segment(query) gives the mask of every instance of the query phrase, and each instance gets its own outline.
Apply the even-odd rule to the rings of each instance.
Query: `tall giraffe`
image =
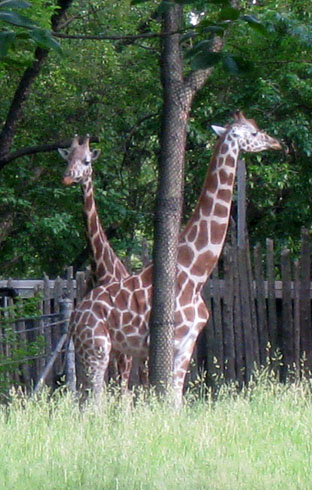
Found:
[[[69,149],[58,149],[60,154],[68,164],[63,177],[63,184],[69,186],[73,184],[80,183],[82,188],[85,218],[87,235],[90,245],[93,257],[96,285],[106,286],[111,282],[119,281],[124,278],[129,276],[129,272],[110,246],[109,242],[100,222],[95,202],[94,195],[92,173],[92,163],[100,156],[100,150],[90,150],[89,141],[91,140],[87,134],[80,145],[78,135],[75,135]],[[132,363],[131,357],[118,351],[113,351],[111,357],[112,364],[116,361],[121,382],[123,389],[128,386],[129,379]]]
[[[246,118],[240,111],[234,115],[234,122],[224,128],[216,126],[212,127],[220,137],[218,141],[209,166],[202,191],[194,212],[181,235],[178,248],[177,287],[175,318],[173,386],[176,406],[181,404],[185,377],[197,337],[208,320],[209,314],[201,295],[202,288],[217,262],[223,247],[228,225],[237,163],[240,151],[257,152],[269,149],[281,149],[280,143],[259,129],[255,122]],[[149,329],[152,289],[152,264],[139,273],[107,286],[95,288],[78,306],[71,319],[71,327],[78,360],[81,366],[79,382],[83,390],[90,387],[98,394],[101,389],[111,347],[139,359],[148,357]]]

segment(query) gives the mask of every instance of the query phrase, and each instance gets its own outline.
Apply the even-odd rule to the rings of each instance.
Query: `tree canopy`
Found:
[[[26,2],[0,1],[0,115],[3,124],[7,120],[12,101],[25,73],[38,58],[38,49],[48,53],[25,98],[22,115],[17,122],[8,154],[30,149],[30,153],[10,160],[4,154],[0,174],[0,245],[2,277],[36,277],[45,272],[52,276],[62,273],[65,266],[74,263],[86,244],[83,224],[80,188],[64,188],[61,182],[64,164],[55,151],[37,151],[49,144],[55,149],[71,139],[74,133],[88,133],[100,140],[95,146],[101,148],[101,158],[95,163],[94,174],[97,205],[104,227],[114,226],[113,245],[122,258],[131,257],[133,267],[139,267],[142,243],[151,243],[162,100],[159,64],[160,48],[159,7],[165,8],[166,1],[123,1],[42,2],[34,0],[28,8],[20,6]],[[311,229],[311,200],[307,187],[311,180],[310,161],[312,149],[311,114],[311,71],[312,17],[307,0],[289,3],[284,0],[261,2],[242,1],[231,4],[225,0],[206,2],[184,0],[184,27],[182,40],[185,76],[193,69],[215,68],[207,82],[194,100],[188,126],[183,219],[191,213],[199,193],[215,141],[210,125],[227,123],[233,111],[239,108],[271,134],[283,140],[287,154],[248,155],[248,219],[250,240],[254,243],[269,236],[281,245],[288,244],[295,253],[302,224]],[[14,19],[17,14],[25,16],[34,27],[10,23],[1,14],[7,10]],[[221,53],[211,52],[211,36],[217,34],[225,41]],[[65,7],[64,14],[54,27],[50,20]]]

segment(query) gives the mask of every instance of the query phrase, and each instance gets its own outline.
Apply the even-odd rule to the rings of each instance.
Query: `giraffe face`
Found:
[[[250,152],[260,152],[266,150],[273,149],[280,150],[282,149],[279,141],[259,129],[256,125],[247,121],[242,124],[234,123],[231,127],[228,133],[229,137],[235,139],[238,143],[239,149],[243,151]]]
[[[76,135],[69,149],[58,149],[59,153],[68,163],[66,170],[63,177],[63,185],[71,185],[77,183],[81,183],[91,178],[92,172],[92,162],[96,160],[100,154],[100,150],[90,150],[89,145],[89,139],[88,135],[80,146],[78,138]]]
[[[278,140],[270,136],[259,128],[254,120],[247,119],[242,112],[237,112],[234,116],[234,122],[224,128],[217,126],[213,126],[214,131],[220,136],[224,136],[229,142],[233,142],[233,145],[237,144],[239,150],[249,152],[258,152],[271,149],[281,150],[282,148]]]

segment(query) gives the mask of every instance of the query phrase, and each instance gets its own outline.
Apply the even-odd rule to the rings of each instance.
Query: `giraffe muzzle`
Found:
[[[63,179],[63,181],[62,181],[64,185],[69,186],[73,184],[74,182],[73,178],[69,176],[64,176]]]

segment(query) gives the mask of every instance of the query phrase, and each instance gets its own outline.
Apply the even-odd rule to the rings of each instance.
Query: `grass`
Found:
[[[90,404],[82,413],[69,396],[59,393],[49,400],[45,394],[34,400],[27,400],[14,396],[9,407],[0,406],[0,488],[8,490],[64,489],[181,490],[241,490],[310,489],[312,484],[312,406],[311,385],[307,380],[294,384],[282,385],[267,377],[261,377],[247,389],[239,394],[232,388],[222,387],[215,401],[210,397],[205,401],[191,399],[178,414],[166,404],[139,397],[135,407],[129,399],[121,402],[113,395],[104,395],[100,405]]]

